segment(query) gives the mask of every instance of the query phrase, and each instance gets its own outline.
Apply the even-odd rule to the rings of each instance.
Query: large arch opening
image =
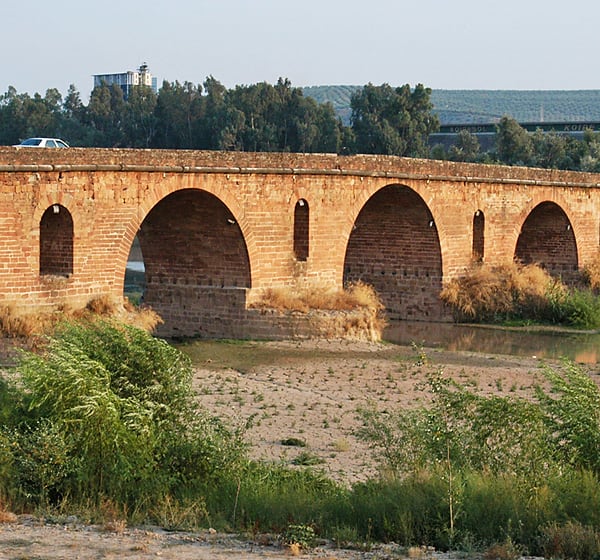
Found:
[[[246,290],[251,287],[250,265],[246,244],[241,230],[234,217],[225,204],[212,194],[194,189],[187,189],[171,194],[159,202],[149,213],[141,225],[137,235],[145,276],[145,286],[143,301],[159,313],[165,322],[161,328],[163,333],[170,335],[201,336],[213,336],[226,331],[228,325],[239,325],[246,306]]]
[[[369,199],[358,215],[347,245],[344,267],[344,283],[360,281],[370,284],[378,291],[390,316],[394,318],[418,320],[437,320],[443,318],[443,309],[439,296],[442,286],[442,260],[438,232],[431,213],[423,199],[413,190],[405,186],[391,185],[380,190]]]
[[[45,211],[40,222],[40,246],[39,269],[40,275],[50,275],[68,277],[73,274],[73,246],[74,230],[72,217],[69,211],[63,206],[59,204],[54,204]]]
[[[569,284],[577,281],[578,271],[578,261],[576,241],[571,224],[565,212],[556,203],[547,201],[539,204],[530,213],[523,224],[515,249],[515,260],[524,264],[538,264],[554,277],[561,278],[563,282]]]

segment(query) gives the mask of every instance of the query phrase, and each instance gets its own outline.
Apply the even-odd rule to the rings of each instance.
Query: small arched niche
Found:
[[[63,206],[59,204],[54,204],[45,211],[40,222],[40,250],[39,269],[40,275],[49,275],[69,277],[73,272],[73,221],[70,212]]]
[[[480,210],[478,210],[474,213],[473,220],[472,256],[473,262],[480,263],[484,261],[484,246],[485,224],[485,220],[484,213]]]
[[[308,259],[309,251],[309,207],[307,202],[305,199],[301,199],[296,202],[294,213],[294,243],[293,247],[294,251],[294,255],[297,261],[305,261]]]

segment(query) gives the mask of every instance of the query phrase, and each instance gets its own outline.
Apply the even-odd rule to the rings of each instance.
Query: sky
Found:
[[[0,96],[12,85],[18,93],[43,94],[51,87],[65,94],[72,83],[85,101],[93,88],[93,75],[135,70],[144,62],[161,85],[162,81],[200,84],[211,75],[228,88],[262,82],[275,83],[279,77],[288,78],[293,86],[389,84],[393,86],[422,84],[433,89],[558,90],[600,89],[600,53],[598,37],[599,0],[184,0],[104,0],[100,1],[64,0],[4,1],[0,12],[3,48],[0,57]]]

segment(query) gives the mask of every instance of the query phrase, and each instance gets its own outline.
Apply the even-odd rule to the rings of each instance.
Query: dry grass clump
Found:
[[[94,316],[113,317],[118,318],[127,324],[131,324],[150,332],[163,320],[150,308],[136,308],[127,301],[119,301],[109,296],[103,295],[94,298],[82,309],[73,309],[67,306],[45,307],[34,309],[19,308],[13,305],[0,307],[0,336],[10,338],[29,338],[50,333],[61,321],[72,319],[86,319]]]
[[[301,313],[309,316],[309,321],[313,335],[326,338],[339,338],[375,341],[379,341],[386,324],[383,312],[384,306],[379,296],[372,286],[360,282],[349,285],[345,290],[336,290],[329,287],[314,285],[272,288],[265,291],[261,299],[250,306],[259,309],[271,309],[282,313],[291,312]]]
[[[372,286],[361,282],[357,282],[342,290],[337,290],[327,286],[322,286],[315,284],[309,284],[301,286],[287,286],[267,289],[253,307],[274,309],[281,311],[296,311],[305,313],[312,310],[346,311],[360,309],[367,309],[380,312],[384,307],[379,296]]]
[[[463,276],[450,280],[444,287],[440,295],[441,299],[452,308],[457,319],[462,320],[485,321],[503,317],[533,315],[546,306],[549,294],[564,291],[562,284],[537,265],[523,265],[518,262],[494,267],[483,264],[474,266]]]
[[[17,515],[9,511],[0,503],[0,524],[10,523],[14,523],[18,520]]]
[[[600,250],[593,259],[584,267],[583,271],[584,277],[587,282],[592,290],[596,292],[600,291]]]

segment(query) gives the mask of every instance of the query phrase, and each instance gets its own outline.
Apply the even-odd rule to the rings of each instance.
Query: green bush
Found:
[[[577,468],[589,469],[600,475],[600,389],[585,371],[573,363],[565,362],[562,368],[543,367],[543,372],[551,387],[549,391],[537,388],[537,397],[550,434],[554,454],[560,461]]]
[[[392,541],[404,546],[419,545],[430,545],[438,547],[448,547],[448,528],[447,488],[444,480],[436,474],[423,472],[410,475],[402,480],[386,480],[372,481],[356,485],[349,496],[350,506],[347,512],[348,517],[343,518],[339,525],[355,527],[358,535],[366,542],[381,541],[385,542]]]
[[[535,549],[541,526],[573,520],[594,527],[600,526],[600,451],[600,389],[587,373],[575,365],[567,363],[560,367],[543,369],[549,388],[536,388],[537,399],[528,401],[512,396],[481,396],[437,373],[429,377],[426,385],[428,406],[382,413],[373,408],[361,411],[363,425],[358,434],[369,442],[380,459],[382,475],[396,481],[404,495],[411,495],[411,505],[403,511],[401,498],[393,500],[394,515],[387,514],[389,487],[368,487],[377,491],[374,498],[357,487],[351,498],[362,501],[355,511],[365,510],[375,528],[375,536],[413,545],[417,537],[437,546],[456,546],[466,541],[489,545],[509,541]],[[406,488],[419,474],[430,486],[434,480],[443,491],[434,501],[425,500],[426,515],[421,514],[423,501]],[[378,514],[369,505],[372,501],[382,506]],[[375,522],[383,514],[385,520]]]
[[[92,322],[67,324],[60,328],[41,354],[29,353],[24,355],[18,368],[22,392],[27,395],[30,413],[5,422],[5,426],[18,426],[13,439],[17,450],[13,455],[14,464],[20,467],[16,482],[24,495],[54,502],[63,495],[80,502],[108,499],[130,506],[154,502],[168,495],[183,496],[227,474],[244,456],[244,447],[239,436],[197,408],[191,388],[192,369],[188,359],[175,348],[137,328],[100,320]]]

